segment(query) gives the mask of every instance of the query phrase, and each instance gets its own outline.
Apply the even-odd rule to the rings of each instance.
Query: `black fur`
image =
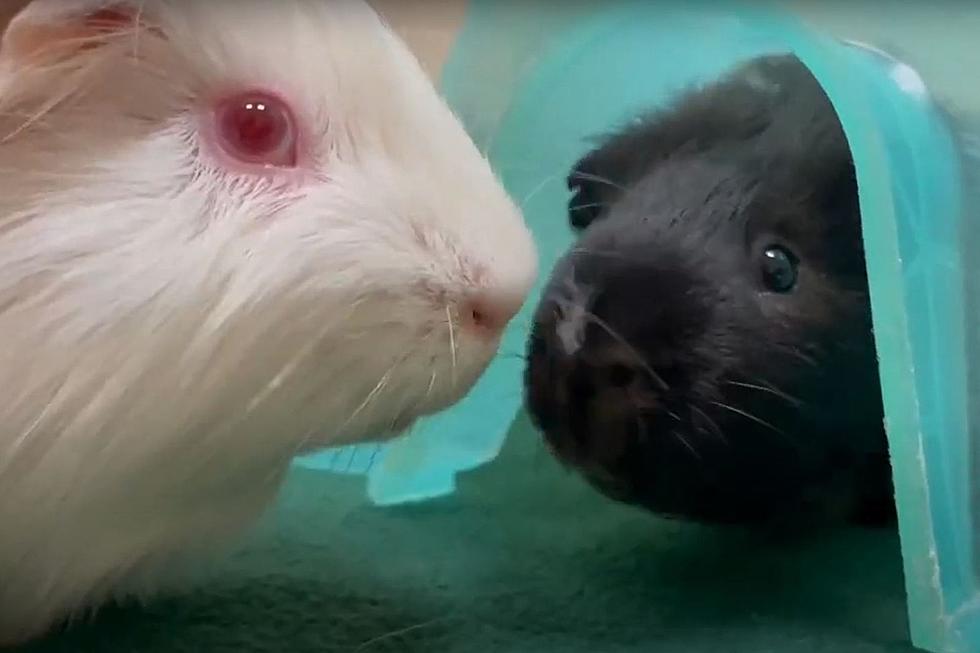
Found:
[[[894,508],[871,321],[855,177],[848,145],[832,105],[808,70],[793,56],[770,56],[751,61],[717,83],[688,93],[673,106],[642,118],[609,137],[577,164],[569,177],[571,224],[581,232],[578,242],[557,265],[537,311],[529,346],[525,383],[529,411],[556,455],[610,496],[665,515],[707,522],[748,523],[797,518],[889,522]],[[773,292],[762,282],[762,252],[773,246],[785,248],[798,260],[798,285],[788,293]]]

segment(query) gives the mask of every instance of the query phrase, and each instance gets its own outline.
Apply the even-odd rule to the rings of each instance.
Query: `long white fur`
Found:
[[[114,598],[151,594],[167,589],[185,563],[222,548],[268,507],[292,456],[315,447],[390,436],[415,417],[446,407],[467,392],[494,354],[498,344],[447,325],[446,315],[472,291],[524,297],[535,275],[534,245],[518,212],[408,50],[360,0],[203,2],[195,0],[145,0],[139,7],[153,29],[104,36],[96,46],[51,60],[22,57],[9,43],[33,25],[60,24],[100,4],[97,0],[36,0],[13,22],[0,53],[0,625],[0,644],[24,641]],[[213,97],[237,88],[269,88],[287,98],[309,134],[311,168],[301,176],[257,178],[226,167],[208,152],[206,108]]]

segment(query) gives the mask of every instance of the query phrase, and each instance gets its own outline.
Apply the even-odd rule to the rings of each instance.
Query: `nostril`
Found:
[[[460,318],[466,327],[487,333],[498,334],[507,326],[520,310],[523,304],[523,297],[504,293],[480,292],[468,298],[462,305],[460,311]]]
[[[469,318],[475,326],[486,328],[493,328],[496,321],[492,313],[488,312],[486,308],[480,305],[475,305],[470,308],[470,313]]]

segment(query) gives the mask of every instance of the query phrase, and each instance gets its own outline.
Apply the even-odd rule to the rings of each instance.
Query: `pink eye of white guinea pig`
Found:
[[[214,132],[220,147],[226,154],[243,163],[271,167],[294,168],[298,162],[299,139],[294,117],[287,103],[274,95],[258,91],[234,94],[218,102],[213,112]]]
[[[38,636],[64,618],[130,594],[154,592],[181,580],[183,567],[237,535],[269,506],[294,455],[320,447],[393,437],[420,418],[462,399],[496,354],[502,331],[523,304],[536,274],[536,249],[518,210],[410,52],[361,0],[280,0],[276,2],[204,2],[181,0],[32,0],[9,24],[0,43],[0,343],[0,619],[0,646]]]

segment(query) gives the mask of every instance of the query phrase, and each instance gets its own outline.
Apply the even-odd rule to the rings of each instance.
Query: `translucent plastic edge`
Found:
[[[910,342],[903,285],[892,282],[903,277],[901,253],[896,226],[892,181],[885,146],[860,76],[849,73],[848,60],[839,42],[814,34],[796,21],[786,18],[778,20],[778,29],[784,33],[786,43],[813,73],[830,97],[845,128],[858,176],[866,253],[890,453],[895,469],[905,473],[896,483],[896,495],[911,635],[916,646],[937,651],[950,651],[948,609],[944,602],[926,459],[922,446],[921,422],[918,401],[907,401],[918,396],[914,375],[914,353]],[[876,219],[869,218],[873,207]],[[771,23],[777,19],[765,17]]]

